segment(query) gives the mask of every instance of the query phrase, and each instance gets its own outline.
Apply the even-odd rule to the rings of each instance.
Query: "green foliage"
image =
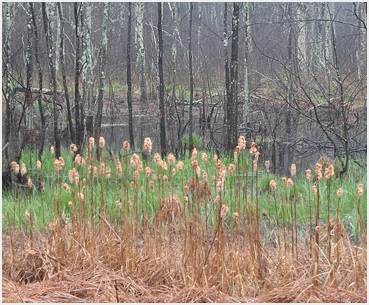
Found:
[[[198,149],[202,147],[202,141],[201,137],[200,137],[195,134],[192,135],[193,141],[193,143],[194,147]],[[183,146],[189,147],[189,135],[185,135],[183,138]]]

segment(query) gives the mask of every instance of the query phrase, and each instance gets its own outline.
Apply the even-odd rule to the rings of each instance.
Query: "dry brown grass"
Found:
[[[68,222],[63,228],[60,234],[56,232],[35,233],[36,241],[32,247],[28,236],[18,233],[11,237],[3,233],[3,302],[191,302],[363,302],[367,302],[366,273],[367,267],[366,250],[351,244],[342,226],[336,226],[333,220],[330,226],[332,236],[339,227],[341,238],[339,243],[333,243],[332,259],[333,263],[339,250],[340,264],[330,264],[326,257],[327,249],[322,246],[318,278],[319,286],[314,285],[315,259],[309,251],[310,246],[304,243],[298,243],[299,260],[293,259],[289,252],[284,256],[284,247],[261,247],[261,261],[256,262],[250,258],[249,237],[245,238],[241,237],[241,246],[220,234],[211,249],[202,238],[201,243],[195,242],[201,235],[187,222],[186,238],[194,240],[184,245],[183,234],[173,234],[171,245],[163,234],[160,255],[153,244],[144,251],[142,234],[137,240],[137,245],[131,243],[124,246],[126,260],[123,266],[120,254],[120,229],[111,227],[103,235],[97,230],[94,243],[90,242],[88,229],[84,236],[81,232],[72,234]],[[179,209],[172,197],[162,201],[167,209]],[[321,246],[325,244],[327,233],[325,224],[320,230]],[[58,247],[57,238],[61,238],[63,247]],[[13,239],[13,252],[12,256],[11,239]]]

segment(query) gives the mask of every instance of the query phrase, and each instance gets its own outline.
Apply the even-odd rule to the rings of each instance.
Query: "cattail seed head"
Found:
[[[60,156],[59,159],[61,168],[63,168],[65,165],[64,159]]]
[[[56,159],[54,162],[54,166],[56,171],[60,171],[61,169],[61,165],[60,160]]]
[[[91,151],[94,147],[95,145],[95,139],[92,137],[90,137],[89,140],[89,148]]]
[[[27,183],[28,187],[32,187],[33,184],[31,179],[32,178],[28,177],[28,182]]]
[[[253,171],[256,172],[257,172],[258,167],[258,163],[256,159],[254,159],[253,162]]]
[[[78,166],[80,166],[82,158],[81,160],[81,158],[80,154],[77,154],[74,161],[76,162],[74,163]]]
[[[234,214],[233,212],[233,216],[236,218],[239,218],[239,214],[236,212]]]
[[[216,176],[214,174],[212,177],[212,180],[216,181],[214,180],[216,180]]]
[[[131,158],[130,162],[133,167],[137,167],[138,165],[138,163],[140,160],[139,156],[135,153],[134,152]]]
[[[321,170],[317,170],[319,171],[316,171],[317,176],[317,180],[318,182],[321,181],[322,177],[322,173]]]
[[[183,199],[184,202],[187,203],[188,203],[189,200],[187,196],[184,196]]]
[[[99,147],[102,148],[105,146],[105,141],[104,137],[100,136],[99,139]]]
[[[130,186],[132,189],[136,189],[136,186],[134,181],[131,181]]]
[[[144,143],[144,147],[145,151],[150,152],[151,152],[152,148],[152,143],[150,138],[148,136],[146,139],[145,137]]]
[[[73,152],[77,151],[77,146],[76,145],[72,143],[70,146],[70,153],[73,154]]]
[[[12,167],[14,172],[17,174],[19,173],[19,164],[17,162],[13,161],[14,162],[11,162]]]
[[[360,198],[363,194],[364,193],[363,184],[359,184],[358,189],[358,194]]]
[[[294,184],[292,179],[290,178],[288,178],[287,183],[287,187],[291,188],[293,185]]]
[[[192,160],[191,163],[191,169],[194,170],[198,167],[198,161],[196,160]]]
[[[94,173],[93,171],[94,178],[97,178],[98,174],[98,169],[95,165],[94,169]]]
[[[86,164],[86,162],[85,158],[82,158],[81,161],[81,165],[83,168]]]
[[[314,184],[312,187],[312,190],[314,197],[317,193],[317,188]]]
[[[93,169],[92,165],[89,165],[88,170],[89,174],[91,174]]]
[[[324,176],[327,180],[331,178],[334,174],[334,166],[335,165],[331,164],[329,166],[325,168]]]
[[[151,191],[155,190],[154,189],[154,181],[150,180],[149,184],[150,186]]]
[[[73,183],[74,179],[74,174],[73,170],[69,170],[68,175],[68,176],[70,183]]]
[[[42,191],[45,191],[46,190],[44,182],[41,182]]]
[[[118,163],[117,166],[117,171],[118,177],[121,177],[122,175],[122,166],[120,161],[116,162]]]
[[[26,174],[27,170],[26,169],[26,165],[23,163],[22,162],[21,169],[21,175],[24,176]]]
[[[202,153],[202,162],[205,164],[207,161],[207,154],[206,153]]]
[[[70,187],[65,183],[61,183],[62,188],[66,191],[70,191]]]
[[[201,169],[198,165],[196,168],[196,173],[197,177],[200,177],[201,175]]]
[[[150,175],[151,171],[150,167],[146,167],[145,172],[145,176],[148,178]]]
[[[168,156],[167,160],[168,160],[169,165],[171,165],[175,163],[175,158],[173,154],[171,152]]]
[[[217,204],[220,200],[220,195],[219,194],[215,197],[214,202],[214,204]]]
[[[74,205],[72,201],[68,201],[68,205],[71,207],[75,206]]]
[[[79,201],[84,202],[85,198],[84,199],[84,194],[82,193],[77,193],[77,197]]]
[[[241,135],[238,140],[238,146],[239,146],[241,150],[246,148],[246,141],[244,136],[242,135]]]
[[[321,171],[322,169],[322,163],[321,165],[318,161],[318,163],[316,163],[315,170],[315,172]]]
[[[257,150],[255,143],[256,142],[252,142],[251,147],[249,151],[252,156],[254,156],[256,154]]]
[[[162,161],[162,165],[161,165],[164,171],[167,171],[168,169],[167,163],[164,161]]]
[[[41,161],[38,160],[36,163],[37,170],[40,171],[41,169],[42,164]]]
[[[282,180],[285,185],[287,182],[287,177],[283,177]]]
[[[184,194],[188,194],[189,190],[189,188],[186,184],[183,189],[184,193]]]
[[[275,181],[273,180],[270,181],[270,186],[273,191],[276,191],[276,187],[277,185]]]
[[[221,210],[221,217],[224,219],[229,209],[227,205],[222,205]]]
[[[165,175],[163,175],[163,178],[164,182],[168,182],[168,177]]]
[[[235,149],[235,154],[238,155],[240,154],[241,149],[239,145],[237,145]]]
[[[234,153],[234,163],[237,164],[238,158],[239,153],[238,155],[236,151]]]
[[[130,150],[130,145],[128,141],[124,141],[123,146],[123,150],[126,151],[126,152]]]
[[[291,176],[295,176],[296,174],[296,164],[292,164],[291,167]]]
[[[255,154],[255,159],[257,163],[259,160],[260,153],[258,150]]]
[[[233,176],[233,173],[236,166],[233,164],[229,164],[228,171],[229,169],[229,175],[232,176]]]
[[[215,164],[216,166],[217,164],[218,158],[217,154],[214,154],[213,160]]]
[[[116,203],[117,207],[120,208],[122,207],[122,203],[121,202],[117,200]]]
[[[308,169],[306,171],[306,179],[309,181],[311,178],[311,171],[312,170]]]
[[[25,209],[25,214],[26,220],[29,220],[30,219],[30,215],[28,211],[26,210]]]
[[[50,148],[51,155],[52,154],[54,154],[55,153],[54,148],[53,144]]]
[[[78,171],[74,168],[73,169],[73,175],[74,181],[78,186],[80,178],[79,175]]]
[[[197,156],[197,149],[195,148],[193,148],[192,154],[190,160],[191,161],[195,160]]]
[[[179,161],[176,166],[178,172],[179,171],[183,171],[183,165],[184,165],[182,161]]]
[[[337,191],[337,197],[340,198],[343,196],[343,192],[342,188],[339,188]]]
[[[157,179],[157,177],[155,173],[153,171],[151,177],[153,181],[156,181]]]

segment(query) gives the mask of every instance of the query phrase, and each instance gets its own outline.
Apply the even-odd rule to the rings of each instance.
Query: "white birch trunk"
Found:
[[[249,3],[245,1],[243,10],[245,25],[245,37],[244,58],[244,96],[243,115],[242,122],[244,125],[247,123],[249,112],[249,91],[248,70],[248,58],[250,46],[250,38],[249,17]]]
[[[136,24],[136,45],[138,54],[137,57],[139,69],[140,92],[140,98],[142,102],[146,102],[147,98],[146,92],[146,88],[145,65],[146,67],[145,51],[143,33],[143,17],[145,4],[142,2],[136,4],[137,15]]]

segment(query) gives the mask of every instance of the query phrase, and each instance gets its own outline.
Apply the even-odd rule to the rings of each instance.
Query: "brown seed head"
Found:
[[[101,178],[104,174],[105,168],[105,165],[102,161],[99,166],[99,171]]]
[[[363,184],[359,184],[358,189],[358,196],[361,197],[364,193]]]
[[[150,186],[151,191],[155,190],[154,189],[154,181],[150,180],[149,184]]]
[[[21,169],[21,175],[24,176],[26,174],[27,170],[26,169],[26,165],[23,163],[22,162]]]
[[[65,165],[64,159],[60,156],[59,159],[61,168],[63,168]]]
[[[36,163],[37,170],[40,171],[41,169],[42,164],[41,161],[38,160]]]
[[[207,182],[208,176],[207,172],[204,170],[202,171],[203,175],[203,181],[206,182]]]
[[[168,177],[165,175],[163,175],[163,178],[164,182],[168,182]]]
[[[186,184],[183,189],[185,194],[188,194],[189,188]]]
[[[202,162],[205,164],[207,161],[207,154],[206,153],[202,153]]]
[[[214,154],[213,160],[215,164],[216,166],[217,164],[218,158],[217,154]]]
[[[77,197],[80,202],[84,202],[85,199],[83,193],[77,193]]]
[[[144,149],[149,152],[151,152],[152,148],[152,143],[150,138],[148,136],[146,139],[145,137],[144,144]]]
[[[117,164],[117,171],[118,177],[121,177],[122,175],[122,166],[120,161],[118,161]]]
[[[25,209],[25,214],[26,220],[29,220],[30,219],[30,215],[28,211],[26,210]]]
[[[61,165],[60,160],[56,159],[54,162],[54,166],[56,171],[60,171],[61,169]]]
[[[184,196],[183,199],[183,200],[186,204],[189,200],[187,196]]]
[[[178,172],[179,171],[183,171],[183,165],[184,165],[182,161],[179,161],[176,166]]]
[[[276,187],[277,185],[275,181],[273,180],[270,181],[270,186],[273,191],[276,191]]]
[[[238,146],[239,146],[241,150],[246,148],[246,141],[244,136],[242,135],[241,135],[238,140]]]
[[[167,163],[164,161],[162,161],[162,167],[164,171],[167,171],[168,169]]]
[[[53,144],[50,148],[51,155],[52,154],[54,154],[55,153],[54,148]]]
[[[214,204],[217,204],[220,200],[220,195],[219,194],[215,197],[214,202]]]
[[[295,176],[296,174],[296,164],[292,164],[291,167],[291,176]]]
[[[12,167],[14,172],[17,174],[19,173],[19,164],[17,162],[13,161],[14,162],[11,162]]]
[[[90,137],[89,140],[89,148],[91,151],[94,147],[95,145],[95,139],[92,137]]]
[[[135,153],[133,153],[133,154],[130,161],[131,165],[134,167],[138,166],[138,164],[140,160],[139,156]]]
[[[241,149],[239,145],[237,145],[235,149],[235,154],[238,155],[240,154]]]
[[[283,177],[282,180],[285,185],[287,182],[287,177]]]
[[[74,174],[73,170],[69,170],[68,175],[68,176],[70,183],[73,183],[74,179]]]
[[[340,198],[343,196],[343,192],[342,188],[339,188],[337,191],[337,197]]]
[[[98,169],[95,165],[94,169],[94,173],[93,174],[96,179],[98,175]]]
[[[151,171],[150,167],[146,167],[145,171],[145,175],[148,179],[149,175],[150,177]]]
[[[99,141],[99,147],[102,148],[105,146],[105,141],[104,137],[100,136]]]
[[[74,163],[78,166],[80,166],[82,158],[81,158],[80,154],[77,154],[74,161],[76,162]]]
[[[228,171],[229,169],[229,175],[232,176],[233,176],[233,173],[236,166],[233,164],[229,164]]]
[[[86,164],[86,160],[87,159],[83,158],[82,157],[81,162],[82,167],[84,167]]]
[[[251,147],[249,151],[252,156],[254,156],[256,154],[257,150],[256,146],[254,142],[252,142]]]
[[[130,145],[128,141],[124,141],[123,146],[123,150],[126,151],[126,152],[130,150]]]
[[[61,183],[62,188],[66,191],[70,191],[70,187],[65,183]]]
[[[309,181],[311,178],[311,171],[312,170],[308,169],[306,171],[306,179]]]
[[[321,170],[317,170],[319,171],[316,171],[317,177],[317,181],[320,182],[322,178],[322,174]]]
[[[151,177],[153,181],[156,181],[157,179],[157,177],[155,173],[153,171]]]
[[[314,197],[317,193],[317,188],[314,184],[312,187],[312,190]]]
[[[72,201],[68,201],[68,205],[71,207],[73,207],[74,206]]]
[[[198,165],[198,161],[196,160],[192,160],[191,163],[191,169],[194,170],[196,169]]]
[[[134,181],[131,181],[130,186],[132,189],[136,189],[136,186]]]
[[[254,159],[253,162],[253,171],[256,172],[257,172],[258,167],[258,163],[256,159]]]
[[[236,212],[234,214],[233,212],[233,216],[236,218],[239,218],[239,214]]]
[[[76,145],[72,143],[70,146],[70,153],[73,154],[73,152],[77,151],[77,146]]]
[[[138,181],[139,179],[139,173],[137,169],[135,172],[134,170],[133,177],[134,181]]]
[[[122,203],[120,201],[116,201],[116,204],[118,208],[121,208],[122,207]]]
[[[31,179],[32,178],[28,177],[28,182],[27,183],[28,187],[32,187],[33,184]]]
[[[221,217],[224,219],[229,209],[227,205],[222,205],[221,210]]]
[[[168,160],[169,165],[171,165],[175,163],[175,158],[173,154],[171,152],[168,156],[167,160]]]
[[[257,163],[259,160],[260,153],[258,150],[255,154],[255,159]]]
[[[269,173],[270,163],[270,162],[268,159],[266,162],[265,160],[265,165],[267,172],[268,173]]]
[[[200,177],[201,175],[201,169],[198,165],[196,168],[196,173],[197,177]]]
[[[287,183],[287,187],[291,188],[293,185],[294,184],[292,179],[290,178],[288,178]]]
[[[315,171],[316,172],[323,170],[322,169],[322,165],[318,162],[317,164],[316,162]]]

